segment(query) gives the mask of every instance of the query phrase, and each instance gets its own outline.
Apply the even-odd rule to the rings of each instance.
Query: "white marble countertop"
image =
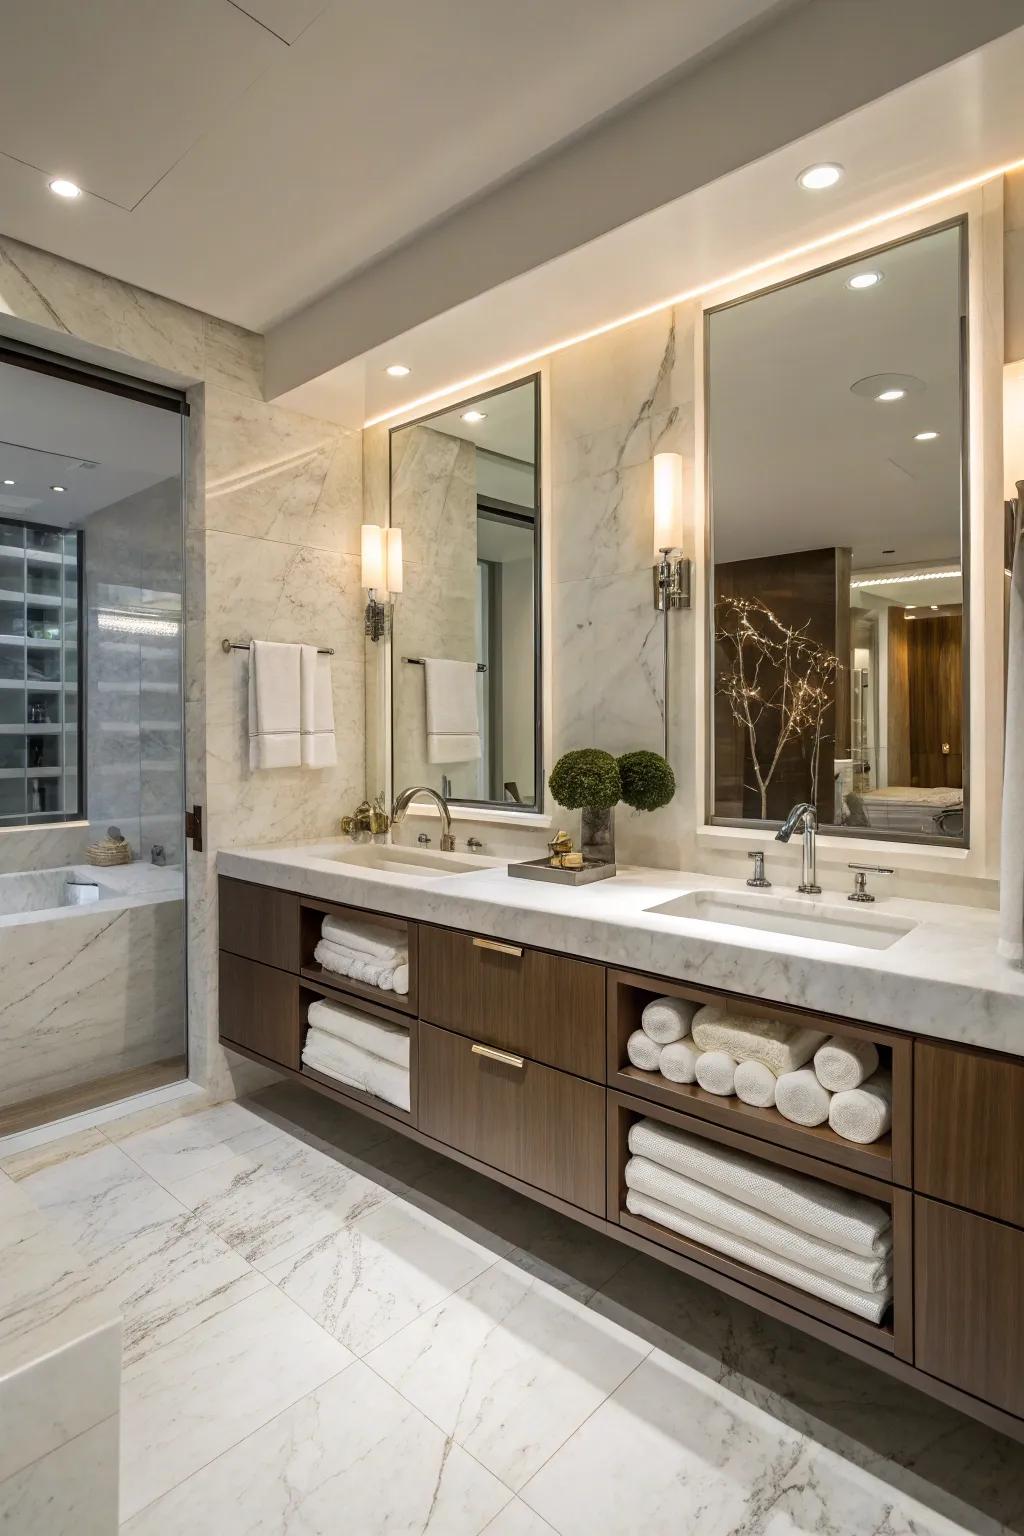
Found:
[[[228,850],[218,854],[218,870],[225,875],[384,912],[568,953],[608,964],[696,982],[933,1037],[1024,1055],[1024,972],[997,956],[997,917],[992,911],[880,896],[870,912],[912,920],[916,926],[887,950],[871,950],[817,938],[802,938],[652,912],[648,908],[691,890],[750,893],[743,882],[688,872],[625,868],[615,878],[576,888],[508,877],[505,866],[481,859],[481,868],[469,874],[407,876],[343,864],[331,858],[352,845],[340,840],[298,846]],[[844,892],[809,898],[775,885],[770,896],[797,899],[850,916]]]

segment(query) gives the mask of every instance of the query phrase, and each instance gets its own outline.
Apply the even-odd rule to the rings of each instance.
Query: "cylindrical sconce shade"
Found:
[[[683,460],[681,455],[673,452],[664,452],[653,455],[654,552],[657,556],[662,550],[679,548],[682,544],[683,524]]]
[[[403,588],[402,528],[390,527],[386,531],[386,561],[387,589],[391,595],[401,594]]]
[[[385,530],[378,525],[364,524],[361,528],[361,573],[362,585],[365,589],[386,590]]]

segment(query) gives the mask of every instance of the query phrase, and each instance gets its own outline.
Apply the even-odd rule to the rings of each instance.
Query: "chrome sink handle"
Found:
[[[893,875],[895,871],[889,867],[849,863],[848,868],[857,872],[854,881],[854,889],[847,899],[852,902],[871,903],[875,901],[875,896],[867,891],[867,874],[872,873],[884,875]]]
[[[754,871],[752,876],[747,879],[746,884],[750,887],[763,889],[770,888],[772,883],[766,876],[765,869],[765,855],[764,850],[748,851],[747,858],[754,861]]]

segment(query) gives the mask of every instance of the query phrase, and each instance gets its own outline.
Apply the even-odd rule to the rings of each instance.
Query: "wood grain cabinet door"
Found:
[[[1024,1227],[1024,1061],[919,1041],[915,1043],[914,1070],[914,1190]]]
[[[605,1082],[605,974],[603,966],[518,945],[421,924],[419,941],[420,1013],[424,1019],[488,1044],[599,1082]]]
[[[219,945],[221,949],[285,970],[297,972],[299,968],[299,898],[295,893],[221,876],[218,883],[219,899]]]
[[[421,1022],[419,1037],[419,1130],[521,1180],[601,1216],[605,1214],[605,1089],[595,1084]]]
[[[287,973],[223,951],[220,955],[219,980],[219,1006],[220,1036],[227,1044],[236,1043],[270,1060],[295,1070],[300,1068],[299,979]]]

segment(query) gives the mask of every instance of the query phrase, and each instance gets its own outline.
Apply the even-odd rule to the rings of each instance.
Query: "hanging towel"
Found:
[[[321,929],[322,937],[352,951],[365,953],[369,957],[393,962],[400,956],[406,959],[408,946],[407,939],[402,939],[398,930],[349,918],[343,919],[325,914]]]
[[[1019,514],[1015,534],[1008,616],[1005,734],[1001,837],[1000,901],[998,954],[1019,966],[1024,958],[1024,514]],[[1018,482],[1018,498],[1022,493],[1022,485]]]
[[[302,761],[300,731],[300,646],[253,640],[250,645],[249,660],[248,697],[250,770],[255,771],[300,766]]]
[[[641,1018],[641,1028],[656,1043],[664,1046],[682,1039],[689,1034],[692,1021],[698,1005],[671,997],[661,997],[650,1002],[644,1007]]]
[[[373,1019],[342,1006],[325,1000],[318,1000],[309,1005],[307,1018],[309,1025],[334,1038],[348,1042],[408,1071],[410,1060],[410,1039],[408,1029],[386,1021]]]
[[[806,1067],[796,1071],[781,1074],[776,1083],[775,1107],[783,1117],[794,1123],[810,1127],[822,1124],[828,1120],[831,1096],[828,1090],[821,1085],[813,1069]]]
[[[411,1108],[410,1077],[409,1071],[372,1054],[347,1041],[326,1034],[312,1026],[308,1031],[302,1055],[303,1064],[329,1077],[407,1110]]]
[[[767,1164],[760,1159],[649,1120],[634,1122],[628,1134],[629,1150],[717,1190],[805,1232],[855,1253],[867,1255],[886,1253],[892,1246],[890,1213],[885,1207],[860,1195],[803,1174]]]
[[[466,762],[477,760],[482,756],[477,706],[477,663],[443,659],[425,658],[427,758],[430,763]]]
[[[663,1076],[670,1081],[678,1083],[689,1084],[696,1081],[696,1065],[699,1054],[691,1039],[687,1038],[670,1043],[662,1048],[659,1064],[659,1069]]]
[[[775,1074],[761,1062],[749,1060],[737,1064],[734,1083],[736,1095],[742,1102],[755,1107],[771,1107],[775,1104],[777,1080]]]
[[[694,1017],[692,1029],[694,1041],[702,1051],[726,1051],[735,1061],[758,1060],[770,1068],[778,1076],[803,1066],[827,1037],[825,1033],[767,1016],[763,1018],[732,1014],[724,1006],[706,1005]]]
[[[705,1091],[722,1096],[733,1096],[735,1092],[736,1061],[723,1051],[710,1051],[699,1054],[695,1066],[696,1080]]]
[[[877,1049],[871,1042],[854,1037],[832,1037],[815,1052],[813,1063],[815,1072],[821,1085],[833,1093],[857,1088],[861,1083],[872,1076],[878,1068],[879,1058]]]
[[[625,1167],[625,1181],[628,1187],[656,1199],[682,1212],[801,1264],[817,1273],[842,1281],[864,1291],[883,1291],[891,1281],[891,1255],[856,1255],[833,1244],[811,1236],[707,1187],[661,1167],[646,1159],[633,1157]]]
[[[630,1034],[627,1041],[627,1053],[630,1063],[641,1070],[657,1072],[663,1048],[655,1043],[641,1028]]]
[[[337,759],[333,707],[330,656],[319,654],[316,646],[302,645],[300,649],[300,703],[301,759],[302,766],[317,769],[335,766]]]
[[[685,1215],[657,1199],[629,1190],[627,1194],[627,1209],[688,1239],[709,1248],[875,1323],[880,1323],[891,1300],[891,1286],[880,1292],[865,1292],[837,1280],[823,1276],[746,1240],[734,1237],[708,1223]]]
[[[868,1081],[856,1088],[838,1093],[832,1099],[829,1112],[829,1125],[834,1132],[845,1139],[864,1144],[875,1142],[888,1131],[891,1125],[891,1076],[886,1072],[878,1072]]]

